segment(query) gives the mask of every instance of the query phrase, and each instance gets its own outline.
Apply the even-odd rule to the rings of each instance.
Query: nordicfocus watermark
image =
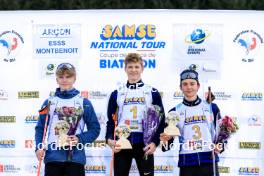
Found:
[[[79,143],[75,145],[71,145],[70,143],[70,145],[60,146],[60,147],[55,143],[53,143],[46,145],[42,143],[39,143],[36,148],[37,148],[37,150],[43,149],[54,150],[84,150],[86,148],[96,149],[100,149],[101,147],[101,149],[106,147],[106,143],[104,142],[94,142],[92,143],[87,143],[85,144]]]
[[[178,150],[179,148],[176,146],[180,146],[180,149],[182,151],[210,151],[214,150],[221,151],[225,148],[226,144],[227,143],[220,143],[216,144],[210,141],[201,140],[195,141],[189,140],[184,143],[180,143],[178,144],[172,143],[168,144],[168,142],[161,142],[161,147],[162,147],[166,150]]]
[[[225,143],[221,143],[215,144],[209,141],[202,140],[194,141],[189,140],[191,141],[187,141],[184,143],[174,143],[168,144],[168,142],[161,142],[161,147],[164,147],[165,150],[176,150],[180,149],[176,146],[180,146],[181,151],[210,151],[214,150],[221,151],[225,148],[227,144]],[[55,143],[53,143],[46,145],[42,143],[39,143],[37,146],[37,150],[41,149],[58,150],[84,150],[85,148],[96,149],[103,149],[106,147],[106,143],[104,142],[95,142],[91,143],[87,143],[85,144],[79,143],[75,145],[69,145],[58,147],[59,146]]]

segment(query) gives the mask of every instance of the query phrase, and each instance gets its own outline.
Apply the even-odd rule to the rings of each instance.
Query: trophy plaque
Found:
[[[178,128],[176,126],[179,120],[179,115],[174,111],[167,114],[169,115],[166,118],[166,123],[169,125],[164,129],[164,133],[165,133],[170,136],[180,136],[180,132]]]
[[[114,148],[116,149],[132,149],[132,147],[128,139],[126,138],[130,136],[131,131],[129,127],[125,125],[120,125],[122,126],[118,126],[115,130],[116,135],[119,139],[116,142],[117,145],[120,145],[117,147]]]
[[[57,135],[58,136],[57,141],[57,146],[59,147],[63,147],[71,145],[67,142],[68,135],[67,134],[70,128],[70,126],[67,122],[63,120],[58,120],[60,121],[56,123],[55,128],[55,135]]]

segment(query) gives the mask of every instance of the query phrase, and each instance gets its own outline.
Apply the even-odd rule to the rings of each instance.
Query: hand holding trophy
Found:
[[[167,135],[172,136],[170,137],[180,136],[180,132],[178,128],[176,126],[179,120],[179,115],[174,111],[170,112],[169,112],[167,117],[166,118],[166,123],[169,125],[164,129],[164,133]]]
[[[117,137],[119,138],[116,143],[118,147],[115,147],[115,149],[132,149],[132,147],[128,139],[126,138],[130,136],[131,131],[129,127],[125,125],[122,125],[117,127],[115,132],[116,132]]]
[[[59,120],[59,121],[60,122],[56,123],[55,130],[55,135],[58,135],[57,144],[58,148],[59,147],[69,146],[70,145],[68,141],[68,136],[67,134],[70,128],[70,126],[67,122],[63,120]]]

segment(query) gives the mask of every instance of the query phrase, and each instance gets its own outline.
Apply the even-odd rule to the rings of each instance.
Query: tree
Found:
[[[121,0],[11,0],[0,0],[0,10],[59,10],[82,9],[220,9],[253,10],[264,10],[264,1],[258,0],[139,0],[135,1]]]

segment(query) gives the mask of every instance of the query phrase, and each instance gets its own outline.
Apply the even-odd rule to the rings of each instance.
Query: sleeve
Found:
[[[106,126],[106,134],[105,138],[107,142],[107,139],[114,139],[114,131],[115,125],[114,121],[112,117],[112,115],[116,113],[118,107],[117,102],[117,92],[118,94],[117,90],[116,90],[112,92],[109,99],[107,110],[107,114],[108,120]]]
[[[157,147],[160,143],[160,134],[163,133],[165,125],[165,113],[162,101],[160,94],[157,89],[153,88],[152,91],[152,104],[154,105],[158,105],[161,109],[162,116],[159,126],[152,139],[152,143],[153,141]]]
[[[100,125],[99,123],[93,107],[91,102],[87,99],[85,98],[83,103],[84,109],[84,113],[83,118],[88,130],[85,132],[78,134],[77,137],[79,138],[79,142],[83,144],[91,143],[99,136],[100,132]]]
[[[211,104],[214,117],[214,126],[217,131],[219,127],[218,123],[218,120],[222,118],[221,117],[219,106],[218,108],[217,104],[213,103]],[[224,152],[225,148],[223,147],[225,147],[225,143],[222,143],[223,148],[222,149],[220,152],[220,153]]]
[[[213,103],[211,104],[214,117],[214,125],[216,128],[216,124],[219,119],[221,119],[221,116],[219,106],[218,108],[217,104]]]
[[[35,138],[36,146],[35,150],[37,150],[43,148],[42,139],[43,141],[44,128],[45,124],[45,120],[47,113],[44,114],[40,113],[39,112],[39,116],[38,121],[35,127]],[[48,106],[48,98],[43,104],[40,111],[46,107]]]

